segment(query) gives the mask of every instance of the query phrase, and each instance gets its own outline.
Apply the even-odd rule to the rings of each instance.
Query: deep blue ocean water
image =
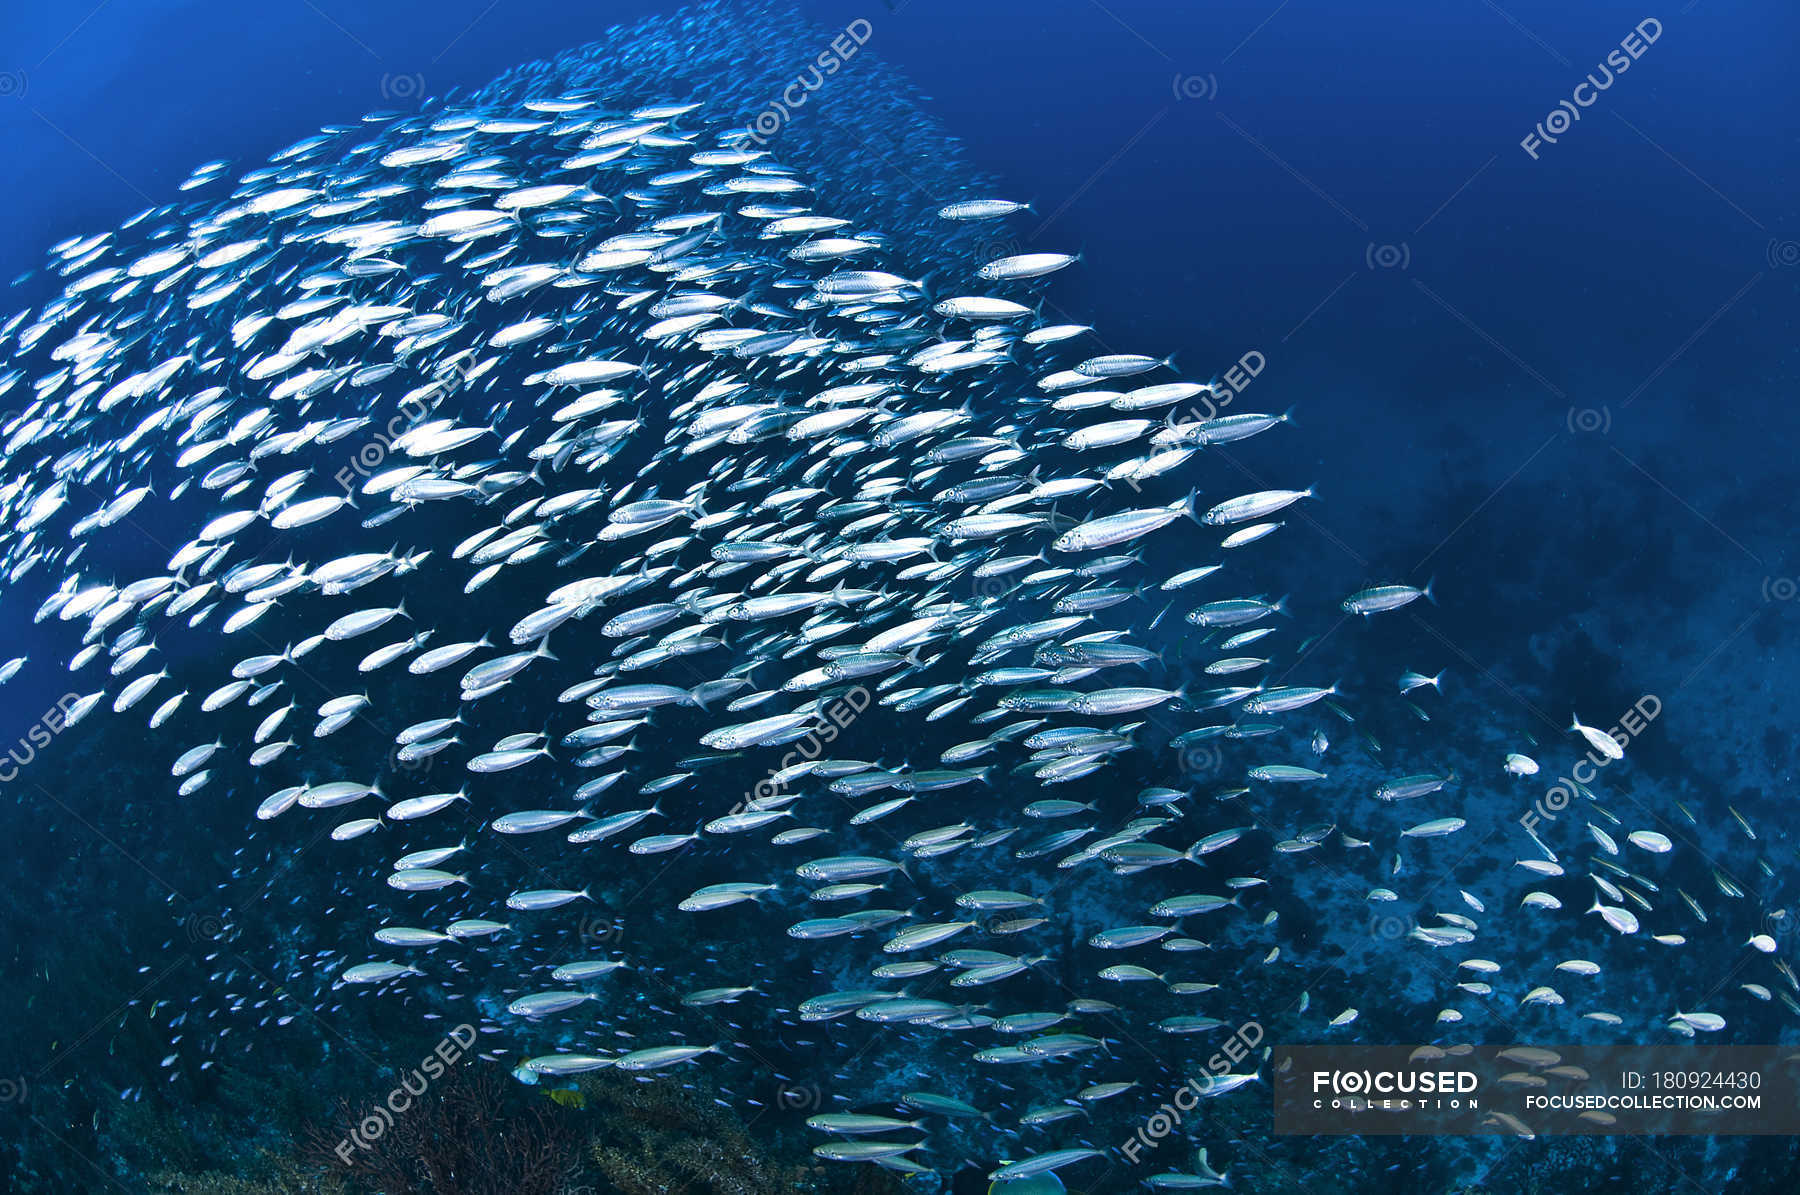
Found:
[[[1569,708],[1613,710],[1654,692],[1668,709],[1633,753],[1648,778],[1682,792],[1731,796],[1789,868],[1772,887],[1793,902],[1791,707],[1800,652],[1799,554],[1793,545],[1800,293],[1800,132],[1792,59],[1800,18],[1791,8],[1701,2],[1668,12],[1615,4],[1395,5],[1092,3],[806,3],[819,26],[869,21],[869,51],[908,77],[972,164],[1033,207],[999,246],[1079,252],[1083,260],[1048,292],[1053,304],[1121,350],[1170,355],[1192,376],[1224,373],[1248,354],[1263,363],[1246,391],[1259,409],[1294,409],[1295,435],[1245,454],[1246,467],[1318,489],[1306,543],[1324,585],[1345,590],[1388,575],[1436,579],[1432,625],[1449,690],[1489,708],[1495,730],[1566,725]],[[57,239],[106,228],[169,198],[194,164],[219,157],[246,168],[322,125],[480,85],[508,67],[588,41],[608,25],[675,8],[662,4],[394,3],[114,3],[0,12],[0,138],[14,167],[1,198],[0,279],[28,272]],[[1520,145],[1576,84],[1649,17],[1661,33],[1555,144]],[[28,876],[61,874],[66,861],[32,853],[33,820],[19,814],[20,878],[0,904],[18,924],[42,915]],[[55,675],[29,674],[0,692],[14,738],[62,688]],[[7,611],[8,651],[32,649],[26,611]],[[1546,1191],[1583,1189],[1567,1173],[1542,1179]],[[108,867],[103,850],[72,865]]]
[[[1310,6],[992,3],[977,8],[913,0],[895,5],[807,4],[821,25],[869,19],[872,50],[904,71],[975,162],[1036,208],[1023,242],[1083,254],[1083,266],[1052,294],[1057,306],[1199,372],[1218,372],[1251,350],[1269,361],[1256,386],[1301,409],[1331,527],[1359,555],[1432,556],[1467,597],[1505,593],[1509,629],[1531,633],[1593,603],[1598,585],[1634,562],[1630,596],[1656,625],[1720,642],[1757,609],[1764,580],[1796,570],[1782,527],[1791,504],[1797,258],[1795,102],[1788,59],[1800,17],[1783,8],[1701,5],[1659,14],[1624,5]],[[616,2],[577,12],[565,6],[451,1],[443,4],[281,5],[263,13],[210,4],[104,4],[88,15],[14,6],[0,16],[8,57],[0,125],[15,162],[0,275],[19,274],[60,237],[107,227],[167,196],[193,165],[216,156],[249,162],[323,124],[484,81],[507,66],[583,42],[608,24],[666,8]],[[1519,143],[1647,15],[1666,30],[1567,135],[1532,159]],[[1715,668],[1746,683],[1774,682],[1770,657],[1741,636]],[[1719,600],[1688,600],[1702,574]]]

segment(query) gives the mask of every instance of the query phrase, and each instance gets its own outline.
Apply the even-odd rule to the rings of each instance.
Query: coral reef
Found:
[[[320,1173],[301,1159],[265,1151],[253,1175],[218,1170],[157,1172],[146,1176],[147,1189],[154,1195],[345,1195],[348,1189],[342,1179],[334,1175]]]
[[[496,1071],[476,1068],[451,1072],[380,1133],[349,1136],[372,1104],[339,1099],[333,1123],[309,1128],[301,1155],[351,1187],[398,1195],[549,1195],[570,1189],[584,1132],[578,1115],[527,1093]]]
[[[905,1190],[895,1176],[868,1166],[847,1167],[809,1161],[779,1161],[765,1132],[754,1139],[743,1121],[708,1098],[704,1090],[665,1081],[641,1082],[623,1075],[601,1074],[590,1077],[580,1088],[590,1115],[596,1119],[589,1156],[606,1185],[597,1189],[627,1195],[660,1195],[671,1191],[695,1195],[779,1195],[799,1191],[839,1191],[854,1195],[880,1195]]]

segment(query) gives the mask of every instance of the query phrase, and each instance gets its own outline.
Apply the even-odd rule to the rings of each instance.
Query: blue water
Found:
[[[804,4],[821,27],[870,21],[869,52],[904,72],[974,165],[1035,210],[1009,227],[1005,244],[1083,254],[1049,292],[1056,309],[1098,328],[1114,350],[1172,354],[1188,375],[1224,373],[1248,354],[1264,363],[1246,391],[1257,409],[1294,409],[1296,436],[1244,452],[1245,480],[1316,485],[1306,542],[1326,588],[1436,575],[1432,657],[1412,663],[1487,704],[1495,727],[1553,735],[1578,706],[1608,712],[1655,692],[1668,710],[1633,758],[1672,792],[1727,796],[1774,840],[1791,904],[1792,677],[1800,674],[1800,555],[1793,546],[1800,369],[1800,164],[1792,51],[1800,42],[1800,11],[1704,2],[1662,12],[1618,4],[1396,5],[946,2]],[[0,139],[15,167],[0,195],[0,280],[32,270],[52,241],[105,228],[165,200],[197,162],[228,157],[244,169],[321,126],[482,84],[508,67],[588,41],[609,24],[676,8],[676,4],[376,3],[115,3],[93,9],[9,6],[0,15]],[[1520,143],[1647,16],[1661,33],[1556,144]],[[9,726],[25,726],[61,689],[40,676],[0,691]],[[26,876],[55,874],[64,861],[31,855],[5,907],[37,917]],[[1585,1176],[1561,1172],[1544,1189],[1581,1190]],[[74,867],[116,866],[97,848]],[[1725,1177],[1690,1171],[1708,1189]]]
[[[1592,601],[1597,582],[1648,553],[1631,586],[1645,613],[1716,644],[1757,609],[1763,578],[1796,570],[1784,533],[1793,439],[1799,172],[1790,56],[1800,15],[1783,7],[1707,5],[1654,14],[1625,4],[1417,6],[910,3],[805,5],[824,26],[870,19],[872,51],[903,69],[977,164],[1036,207],[1023,241],[1085,256],[1052,298],[1069,313],[1208,373],[1255,349],[1269,360],[1257,386],[1300,408],[1321,449],[1315,472],[1335,532],[1358,553],[1435,554],[1465,593],[1507,592],[1509,619],[1521,631],[1552,624]],[[104,4],[90,15],[17,5],[0,14],[1,71],[0,134],[20,168],[1,200],[0,277],[27,270],[54,239],[111,225],[167,196],[195,163],[218,156],[251,162],[319,126],[486,80],[508,66],[586,41],[610,23],[677,6],[613,2],[594,8],[452,0],[437,5],[294,3],[255,13],[224,4]],[[1557,144],[1530,158],[1519,141],[1648,15],[1665,31]],[[1714,668],[1757,678],[1768,662],[1740,639]],[[1682,599],[1704,573],[1733,598],[1703,610]],[[1568,434],[1572,411],[1591,420],[1611,429],[1592,439]]]

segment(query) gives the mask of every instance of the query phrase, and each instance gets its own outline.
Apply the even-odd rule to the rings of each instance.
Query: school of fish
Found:
[[[754,1104],[811,1082],[818,1157],[928,1177],[975,1166],[997,1181],[1122,1166],[1114,1146],[1184,1076],[1209,1072],[1211,1099],[1266,1099],[1263,1047],[1225,1068],[1206,1060],[1247,1019],[1285,1040],[1342,1040],[1379,1018],[1382,1039],[1446,1042],[1467,1029],[1548,1040],[1716,1035],[1736,1016],[1800,1006],[1768,863],[1723,870],[1691,846],[1687,808],[1608,807],[1597,772],[1563,815],[1524,831],[1516,821],[1564,759],[1622,760],[1629,740],[1577,721],[1563,741],[1454,744],[1438,675],[1329,675],[1312,650],[1439,597],[1424,577],[1380,577],[1353,593],[1313,593],[1306,556],[1281,547],[1324,504],[1299,476],[1249,484],[1230,454],[1298,434],[1285,414],[1053,314],[1046,298],[1074,255],[1016,244],[1024,206],[985,189],[844,184],[875,150],[829,127],[763,142],[744,122],[756,85],[718,105],[621,41],[514,72],[483,92],[320,132],[237,177],[209,162],[170,204],[49,251],[53,294],[0,323],[0,603],[67,649],[5,664],[71,676],[70,728],[128,722],[170,817],[199,801],[241,823],[248,876],[295,852],[329,867],[342,919],[287,909],[313,946],[275,979],[317,1001],[397,1000],[432,1016],[478,1015],[486,1056],[545,1087],[601,1070],[667,1083],[699,1066]],[[1703,936],[1738,954],[1730,984],[1679,974],[1692,1003],[1646,1007],[1631,983]],[[692,73],[746,74],[729,9],[704,5],[647,40],[690,39]],[[1372,708],[1398,709],[1445,745],[1404,767],[1365,732]],[[968,179],[942,135],[896,98],[868,119]],[[1224,1174],[1175,1152],[1138,1177],[1163,1190],[1221,1185]],[[843,96],[868,95],[881,69],[867,57],[844,67]],[[239,1004],[265,1027],[291,1020],[265,991]],[[1182,1126],[1191,1146],[1233,1157],[1202,1117]]]

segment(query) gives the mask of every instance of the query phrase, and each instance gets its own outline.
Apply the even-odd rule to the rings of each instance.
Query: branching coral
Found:
[[[392,1195],[554,1195],[566,1188],[585,1133],[577,1115],[526,1095],[519,1087],[487,1068],[452,1072],[378,1134],[351,1135],[367,1109],[340,1099],[336,1121],[330,1128],[315,1127],[308,1133],[309,1153],[317,1163],[358,1187]]]

